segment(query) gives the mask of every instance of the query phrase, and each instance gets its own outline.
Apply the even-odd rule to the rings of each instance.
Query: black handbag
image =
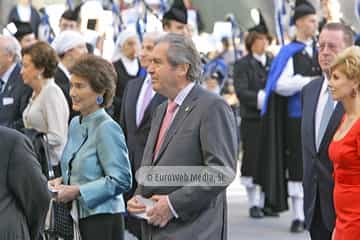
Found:
[[[73,240],[74,236],[73,220],[71,214],[70,215],[71,209],[71,203],[66,204],[57,202],[52,200],[50,216],[49,228],[45,230],[45,234],[51,237],[59,237],[65,240]],[[49,178],[50,180],[55,178],[54,172],[52,168],[49,156],[48,144],[48,140],[46,135],[44,135],[47,143],[45,148],[46,156],[48,163]]]
[[[35,153],[37,157],[37,159],[41,166],[42,172],[47,179],[49,179],[49,168],[46,153],[47,142],[45,140],[45,133],[44,133],[32,128],[23,128],[19,130],[30,139],[33,145]]]
[[[45,231],[49,236],[60,237],[64,239],[65,240],[73,240],[74,237],[73,220],[70,214],[71,209],[69,205],[64,203],[59,203],[53,200],[52,205],[50,219],[50,227]]]

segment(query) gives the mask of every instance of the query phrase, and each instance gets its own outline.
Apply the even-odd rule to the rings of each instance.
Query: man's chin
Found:
[[[326,62],[327,63],[319,63],[320,67],[321,68],[323,72],[329,72],[330,70],[330,68],[331,64]]]
[[[72,110],[78,112],[80,108],[79,107],[78,105],[74,105],[73,103],[72,108]]]

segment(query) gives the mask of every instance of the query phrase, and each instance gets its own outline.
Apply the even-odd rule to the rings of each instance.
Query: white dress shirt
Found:
[[[144,100],[145,95],[147,87],[152,84],[151,81],[151,77],[148,73],[142,85],[139,95],[136,107],[136,122],[138,126],[140,122],[141,121],[140,116],[141,107]],[[151,100],[154,96],[156,92],[152,89],[151,98]]]
[[[315,123],[315,142],[318,137],[318,133],[322,116],[323,111],[326,104],[329,92],[328,89],[328,80],[326,76],[324,76],[324,80],[321,88],[317,106],[316,110]],[[334,110],[337,104],[337,103],[338,102],[334,101]]]
[[[313,79],[313,77],[309,77],[298,74],[294,75],[294,67],[293,58],[290,58],[287,63],[277,82],[276,88],[275,91],[279,94],[283,96],[291,96],[298,92]],[[307,54],[311,57],[313,56],[313,40],[311,39],[303,43],[306,45],[304,50],[305,50]]]

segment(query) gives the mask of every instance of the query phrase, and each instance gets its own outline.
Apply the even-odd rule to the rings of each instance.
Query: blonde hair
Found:
[[[330,67],[330,73],[333,73],[336,69],[343,73],[347,78],[351,80],[356,80],[360,85],[360,47],[356,46],[352,46],[347,48],[338,54],[335,58]]]

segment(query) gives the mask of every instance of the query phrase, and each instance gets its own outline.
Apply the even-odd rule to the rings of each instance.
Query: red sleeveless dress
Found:
[[[333,163],[334,169],[334,180],[335,184],[333,196],[334,198],[334,204],[336,215],[336,229],[335,240],[360,240],[360,119],[357,119],[351,128],[344,137],[338,140],[333,140],[329,146],[329,156]]]

